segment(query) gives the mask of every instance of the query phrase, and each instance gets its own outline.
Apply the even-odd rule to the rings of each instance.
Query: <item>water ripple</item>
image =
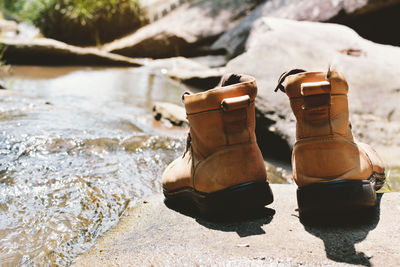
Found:
[[[160,177],[165,166],[183,150],[183,140],[156,136],[134,136],[121,140],[114,138],[78,139],[80,138],[53,139],[7,136],[1,135],[1,152],[9,158],[0,162],[0,183],[7,186],[0,186],[0,218],[6,218],[0,224],[1,241],[0,239],[1,254],[6,254],[5,264],[35,265],[44,263],[62,265],[71,261],[75,256],[91,246],[96,237],[114,225],[127,207],[144,195],[160,191]]]

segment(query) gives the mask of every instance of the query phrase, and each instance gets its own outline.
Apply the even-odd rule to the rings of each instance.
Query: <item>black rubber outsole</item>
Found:
[[[297,198],[300,215],[305,215],[313,213],[317,213],[348,212],[371,208],[377,206],[377,196],[376,191],[382,187],[385,179],[385,175],[375,173],[367,180],[349,180],[335,181],[323,183],[319,183],[297,188]]]
[[[258,182],[254,181],[229,187],[219,191],[211,193],[206,193],[198,191],[190,187],[185,187],[172,191],[164,190],[165,202],[168,206],[172,206],[176,209],[194,209],[194,212],[201,216],[209,218],[216,218],[244,212],[248,212],[252,210],[260,209],[273,202],[273,195],[268,182]]]

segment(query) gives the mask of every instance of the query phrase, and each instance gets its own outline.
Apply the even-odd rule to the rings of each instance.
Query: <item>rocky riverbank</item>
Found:
[[[330,63],[346,74],[350,87],[349,97],[353,130],[359,139],[373,145],[384,158],[389,166],[400,166],[400,112],[398,104],[400,81],[400,51],[399,47],[374,43],[361,37],[349,27],[334,24],[297,21],[301,20],[331,22],[354,25],[370,16],[375,17],[383,13],[388,13],[386,20],[391,20],[390,10],[400,8],[400,1],[286,1],[272,0],[268,1],[248,0],[243,2],[229,1],[209,1],[193,0],[181,2],[154,22],[123,38],[95,48],[80,48],[49,39],[37,38],[27,40],[4,38],[0,39],[3,48],[3,60],[10,64],[51,65],[118,65],[131,66],[148,65],[155,71],[202,90],[214,87],[225,72],[247,73],[256,77],[259,87],[259,96],[256,103],[257,115],[257,136],[264,155],[269,158],[275,158],[289,162],[291,149],[294,142],[294,120],[285,95],[273,92],[277,78],[283,72],[292,68],[303,68],[311,71],[325,71]],[[357,30],[365,36],[375,36],[378,29],[369,26],[369,33],[357,26]],[[278,19],[287,18],[294,20]]]
[[[113,218],[116,222],[129,203],[131,194],[136,198],[132,177],[140,177],[150,169],[145,166],[131,167],[132,153],[139,158],[137,164],[148,163],[140,158],[144,148],[136,146],[137,140],[145,143],[152,172],[143,179],[155,179],[139,196],[147,195],[161,190],[160,177],[167,159],[160,164],[158,139],[141,135],[129,137],[137,122],[132,124],[132,114],[137,113],[136,100],[144,101],[146,120],[138,119],[139,133],[154,134],[148,122],[160,126],[163,133],[173,134],[169,126],[186,124],[179,96],[184,87],[196,91],[209,89],[217,85],[221,76],[227,72],[251,74],[257,79],[259,94],[256,100],[257,139],[265,158],[290,166],[290,157],[295,138],[295,123],[286,94],[273,92],[280,74],[293,68],[302,68],[312,71],[326,71],[331,64],[346,75],[350,86],[349,99],[353,132],[359,140],[371,144],[386,161],[391,188],[396,191],[400,190],[400,111],[398,103],[400,95],[400,41],[397,34],[385,39],[380,29],[394,27],[400,5],[400,0],[384,1],[364,0],[360,1],[276,0],[216,1],[191,0],[181,1],[151,23],[122,38],[97,47],[79,47],[40,37],[20,38],[17,23],[0,23],[0,48],[3,62],[10,65],[87,66],[123,66],[128,68],[102,72],[98,77],[89,70],[66,70],[80,81],[70,88],[64,87],[65,73],[57,74],[57,84],[62,84],[62,90],[54,90],[51,100],[33,98],[36,102],[25,96],[13,96],[13,89],[1,91],[8,109],[1,109],[3,121],[32,118],[32,129],[37,130],[37,117],[58,119],[58,113],[68,117],[63,122],[76,124],[77,119],[67,116],[73,106],[76,113],[85,106],[88,97],[94,116],[83,117],[82,127],[89,121],[97,143],[83,141],[65,145],[68,152],[87,150],[103,164],[103,155],[110,153],[109,160],[115,160],[115,153],[123,155],[127,168],[107,165],[116,181],[120,181],[120,169],[127,178],[122,187],[129,192]],[[144,203],[133,209],[128,209],[120,224],[104,236],[91,250],[76,261],[76,266],[109,265],[217,265],[331,265],[346,264],[394,266],[399,260],[398,234],[399,193],[383,194],[379,208],[369,220],[351,227],[311,227],[301,223],[297,216],[294,185],[272,185],[276,200],[261,217],[242,222],[212,223],[192,216],[186,216],[164,207],[161,194],[146,198]],[[87,169],[99,171],[94,183],[92,177],[76,178],[77,188],[85,178],[84,185],[92,195],[111,187],[103,182],[104,171],[101,164],[93,164]],[[78,243],[94,242],[100,232],[94,226],[99,223],[88,219]],[[127,139],[118,150],[113,121],[116,107],[120,108],[118,124]],[[97,122],[100,94],[103,105],[109,108],[103,115],[113,117],[103,123],[111,128],[105,133]],[[282,169],[267,165],[270,180],[276,183],[290,177]],[[107,212],[98,211],[91,199],[87,197],[87,210],[108,221]],[[75,237],[67,238],[61,254],[55,252],[59,245],[47,257],[55,259],[70,249],[70,241]],[[183,130],[179,129],[178,148],[170,147],[172,154],[183,150]],[[71,103],[64,104],[63,89],[77,95]],[[100,207],[107,211],[109,202],[99,198]],[[27,152],[16,159],[34,158],[35,153]],[[153,114],[163,122],[151,121],[151,109],[154,105]],[[34,67],[21,67],[28,77]],[[110,194],[111,199],[122,203],[121,196]],[[75,169],[80,173],[81,158],[77,158]],[[81,95],[82,85],[92,88]],[[70,132],[61,122],[61,133]],[[44,82],[39,88],[51,93]],[[14,105],[23,106],[22,112],[14,110]],[[376,26],[364,22],[374,18]],[[124,174],[126,170],[134,172],[134,176]],[[93,87],[90,78],[100,83]],[[70,174],[71,166],[63,167]],[[38,196],[36,206],[42,207]],[[0,174],[8,174],[7,170],[0,170]],[[37,180],[45,176],[39,172]],[[11,173],[7,181],[15,178]],[[76,255],[77,245],[71,255]],[[172,94],[165,88],[174,89]]]

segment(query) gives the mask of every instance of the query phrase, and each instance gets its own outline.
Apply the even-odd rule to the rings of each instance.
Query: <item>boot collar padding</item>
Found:
[[[304,94],[304,90],[302,90],[302,85],[303,83],[303,88],[308,86],[304,86],[304,84],[311,83],[316,84],[321,83],[319,87],[313,88],[317,90],[309,90],[308,94],[313,94],[319,91],[326,93],[328,88],[326,85],[326,82],[330,83],[330,94],[347,94],[348,90],[348,85],[346,80],[342,74],[336,71],[331,71],[331,74],[329,78],[327,78],[327,72],[306,72],[293,75],[287,77],[287,82],[285,87],[287,95],[292,98],[293,97],[302,97]],[[316,91],[313,93],[310,91]]]
[[[214,110],[222,109],[221,104],[224,99],[233,98],[244,96],[250,97],[246,100],[248,103],[253,102],[257,94],[257,87],[256,83],[255,78],[247,75],[240,75],[240,83],[233,84],[225,86],[220,86],[210,90],[203,92],[195,94],[189,95],[184,95],[184,101],[186,112],[188,115],[196,113]]]

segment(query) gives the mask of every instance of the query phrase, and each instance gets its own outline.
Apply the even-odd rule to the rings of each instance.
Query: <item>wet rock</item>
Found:
[[[389,165],[400,165],[400,109],[398,104],[400,83],[400,48],[372,43],[362,38],[350,28],[341,25],[312,22],[302,22],[272,18],[262,18],[255,23],[245,46],[246,52],[229,62],[226,67],[228,72],[245,73],[255,76],[259,87],[259,96],[256,100],[257,134],[263,153],[269,154],[274,157],[280,156],[290,161],[290,150],[295,140],[295,119],[290,108],[286,94],[280,92],[274,93],[278,78],[282,72],[295,68],[305,69],[311,71],[327,71],[329,64],[334,64],[335,68],[344,73],[350,86],[349,96],[350,118],[354,123],[353,131],[360,141],[364,141],[373,145]],[[342,51],[357,51],[347,53]]]
[[[78,258],[72,266],[199,266],[304,266],[346,266],[350,264],[368,266],[395,266],[400,260],[400,241],[400,225],[399,208],[400,193],[391,193],[380,196],[380,207],[363,217],[353,214],[347,218],[345,216],[325,224],[317,225],[302,223],[298,217],[296,198],[296,185],[270,185],[277,199],[255,218],[249,218],[239,221],[211,222],[201,218],[187,216],[166,207],[161,194],[146,198],[147,202],[127,211],[117,226],[112,229],[89,250]]]
[[[208,46],[227,30],[233,26],[239,18],[243,17],[247,12],[255,7],[261,0],[232,1],[228,0],[216,1],[196,0],[185,3],[178,7],[162,18],[149,25],[143,27],[134,33],[130,35],[110,43],[103,46],[102,50],[132,57],[144,57],[161,58],[179,56],[196,56],[209,53]]]
[[[22,40],[11,38],[13,39],[0,39],[0,44],[3,48],[3,55],[2,59],[8,64],[33,65],[92,65],[139,66],[143,65],[143,61],[101,51],[95,48],[84,48],[68,45],[62,42],[50,39],[42,38],[28,39]]]
[[[365,37],[377,41],[382,41],[385,43],[400,44],[400,38],[395,34],[391,34],[387,31],[382,31],[382,29],[391,27],[400,23],[398,13],[400,9],[400,0],[386,1],[362,0],[358,1],[350,0],[335,0],[331,1],[311,0],[291,0],[287,1],[277,0],[270,0],[260,5],[251,13],[223,35],[211,46],[211,50],[219,51],[224,49],[231,58],[241,54],[244,50],[244,46],[252,26],[255,21],[263,16],[283,18],[298,20],[329,22],[341,23],[353,27]]]
[[[186,113],[184,108],[175,104],[163,102],[156,102],[153,107],[153,111],[154,117],[156,120],[160,120],[164,119],[167,120],[174,125],[179,126],[188,125],[188,122],[186,117]]]
[[[163,74],[173,79],[179,80],[188,85],[205,90],[215,87],[219,82],[225,71],[225,68],[210,68],[196,61],[189,59],[181,57],[177,57],[175,58],[161,59],[149,61],[146,65],[156,71],[159,71]]]

